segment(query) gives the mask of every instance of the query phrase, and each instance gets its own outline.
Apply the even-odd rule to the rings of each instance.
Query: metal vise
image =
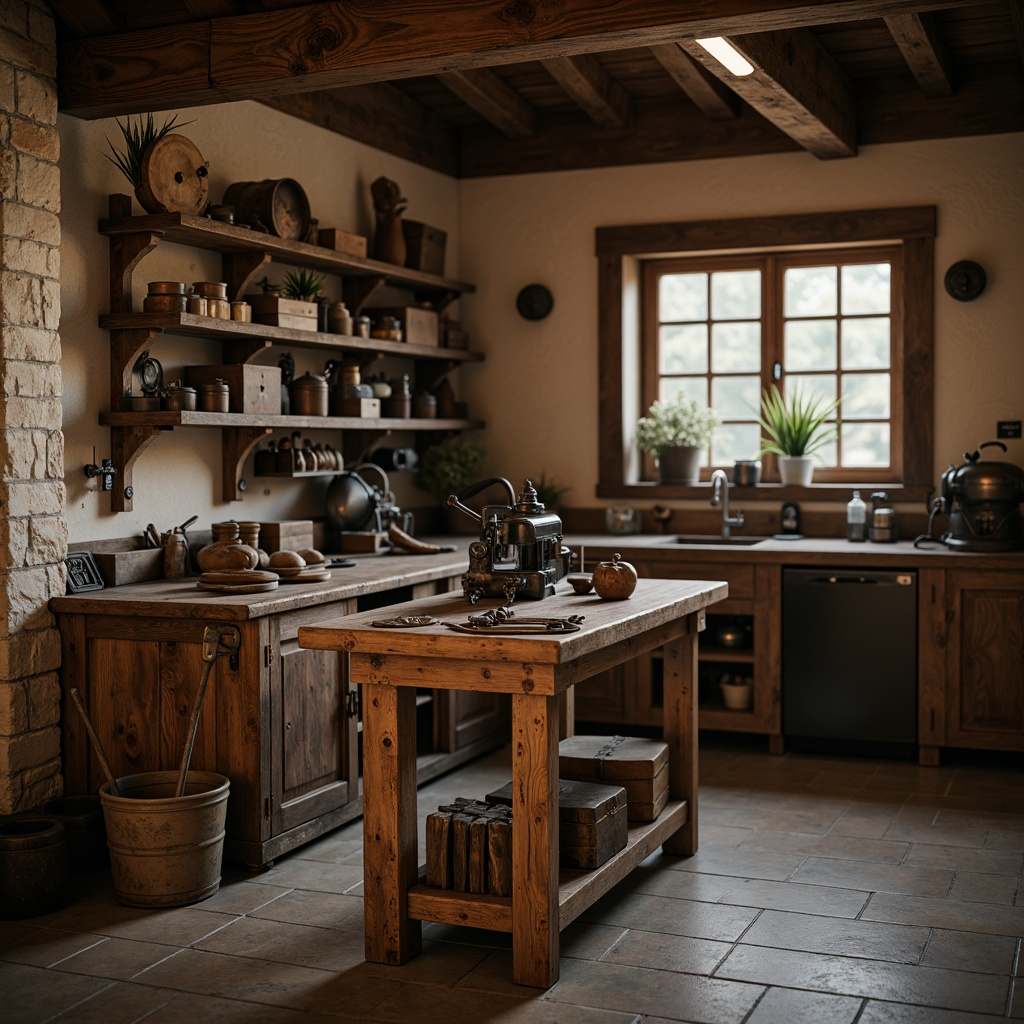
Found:
[[[449,495],[446,504],[463,512],[480,523],[480,539],[469,546],[469,569],[462,579],[464,594],[472,605],[482,597],[502,598],[510,605],[516,596],[538,600],[554,593],[554,584],[570,571],[574,555],[562,542],[562,522],[557,514],[547,512],[531,482],[527,480],[518,498],[507,479],[494,477],[477,483],[459,495]],[[505,487],[509,499],[507,505],[484,505],[480,514],[462,502],[498,482]]]

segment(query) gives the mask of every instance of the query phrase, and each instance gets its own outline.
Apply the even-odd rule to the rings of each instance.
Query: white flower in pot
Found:
[[[813,469],[813,457],[820,457],[820,450],[838,434],[838,421],[828,423],[828,418],[839,406],[841,398],[829,403],[822,397],[803,394],[797,384],[788,397],[783,397],[776,385],[772,385],[772,393],[762,392],[761,410],[757,418],[766,435],[762,440],[761,454],[772,453],[778,456],[782,484],[810,485]]]
[[[717,413],[696,400],[681,395],[671,402],[654,401],[647,416],[639,419],[637,429],[637,444],[641,451],[649,453],[657,459],[662,482],[694,485],[699,482],[701,453],[709,447],[713,435],[721,421]]]

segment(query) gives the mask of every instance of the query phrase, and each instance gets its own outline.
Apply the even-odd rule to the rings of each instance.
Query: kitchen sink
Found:
[[[742,535],[725,538],[717,534],[697,534],[687,535],[683,534],[675,537],[672,542],[684,545],[714,545],[737,546],[752,546],[767,540],[767,537],[761,536]]]

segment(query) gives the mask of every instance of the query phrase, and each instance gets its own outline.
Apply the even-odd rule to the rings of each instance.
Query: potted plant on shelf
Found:
[[[445,522],[450,532],[463,533],[477,533],[477,528],[473,521],[463,514],[444,505],[450,494],[458,494],[479,480],[479,467],[485,453],[483,447],[477,442],[467,438],[450,438],[427,449],[422,453],[416,478],[417,486],[431,495],[441,507]]]
[[[639,419],[637,429],[637,444],[640,450],[654,456],[658,463],[661,482],[694,485],[699,482],[701,453],[709,447],[714,432],[721,422],[717,413],[697,400],[680,396],[673,402],[654,401],[647,416]]]
[[[828,418],[839,406],[841,398],[829,403],[823,397],[804,394],[797,384],[789,396],[784,397],[775,384],[770,392],[762,391],[761,411],[757,418],[766,435],[762,440],[761,454],[772,453],[779,457],[780,478],[783,484],[809,485],[813,474],[813,457],[820,457],[820,450],[838,434],[838,422],[828,422]]]
[[[177,124],[177,115],[167,119],[158,128],[150,112],[144,119],[140,117],[136,123],[127,117],[124,124],[116,122],[121,132],[124,144],[123,149],[119,149],[107,139],[111,154],[105,154],[109,160],[117,166],[131,185],[140,204],[147,213],[168,212],[168,207],[153,194],[144,166],[144,159],[151,146],[173,133],[174,129],[191,123]],[[191,144],[177,136],[174,141],[191,148]],[[202,199],[208,194],[208,183],[202,182],[206,187],[202,192]],[[198,204],[199,198],[192,197]],[[194,208],[187,212],[197,212]],[[207,178],[204,170],[202,177]]]
[[[318,311],[317,302],[323,287],[323,276],[304,268],[297,271],[288,271],[281,285],[271,285],[267,282],[262,284],[263,292],[246,296],[253,309],[253,321],[261,324],[313,331],[318,330]]]

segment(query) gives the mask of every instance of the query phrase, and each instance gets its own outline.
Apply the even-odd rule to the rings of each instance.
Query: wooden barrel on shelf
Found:
[[[235,207],[235,224],[244,224],[254,227],[261,225],[271,233],[285,239],[300,241],[306,239],[310,226],[310,206],[304,190],[295,179],[283,178],[249,182],[237,182],[229,185],[224,194],[222,204]]]

